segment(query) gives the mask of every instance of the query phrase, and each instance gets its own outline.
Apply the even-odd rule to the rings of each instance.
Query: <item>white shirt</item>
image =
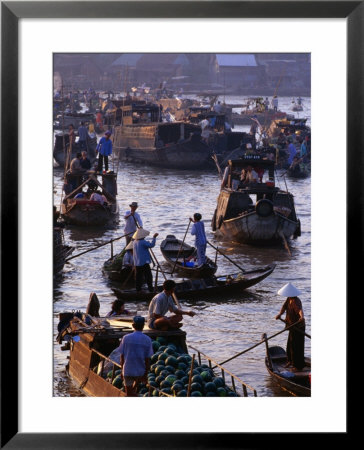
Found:
[[[173,300],[171,296],[167,296],[163,290],[162,292],[153,297],[150,303],[148,312],[148,316],[147,321],[149,327],[153,319],[155,314],[165,316],[169,310],[170,312],[178,310],[178,309]]]
[[[253,170],[251,172],[247,171],[246,178],[244,179],[248,182],[258,182],[259,178],[258,174]]]
[[[199,123],[200,127],[201,125],[202,130],[208,126],[209,126],[210,123],[208,119],[205,119],[200,122]]]
[[[124,233],[127,234],[134,231],[135,232],[137,228],[135,223],[135,219],[137,221],[140,227],[143,227],[143,223],[140,216],[137,212],[134,213],[134,217],[130,216],[127,218],[125,217],[131,214],[131,210],[125,212],[124,217],[124,218],[126,222],[124,229]]]

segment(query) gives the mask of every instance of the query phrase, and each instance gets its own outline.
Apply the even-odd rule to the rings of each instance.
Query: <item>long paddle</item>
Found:
[[[216,247],[212,245],[208,240],[207,242],[208,244],[223,256],[227,259],[244,273],[247,271],[241,267],[233,261],[226,255],[222,252]]]
[[[118,240],[135,232],[131,232],[129,233],[124,235],[110,240],[95,247],[87,250],[71,257],[65,260],[65,262],[67,262],[77,257],[92,251]]]
[[[304,334],[307,337],[311,339],[311,336],[302,330],[298,328],[294,327],[294,330]],[[280,320],[285,323],[286,323],[284,319],[280,318],[278,319]]]
[[[251,347],[243,351],[224,361],[218,364],[220,365],[224,364],[249,351],[253,349],[259,345],[273,338],[296,325],[300,321],[298,321],[293,324],[287,327],[286,327],[282,330],[267,338],[262,340]],[[214,366],[216,367],[212,367],[212,369],[213,369],[218,366]]]
[[[171,273],[172,275],[174,271],[179,257],[179,255],[183,247],[186,237],[191,221],[191,219],[189,219],[189,221],[184,237],[178,252],[173,268]]]

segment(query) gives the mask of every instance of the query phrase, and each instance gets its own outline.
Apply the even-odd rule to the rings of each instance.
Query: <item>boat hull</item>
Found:
[[[180,240],[176,239],[174,235],[168,235],[165,240],[162,241],[160,248],[161,248],[161,252],[166,261],[169,265],[176,273],[189,278],[204,278],[212,276],[217,271],[217,266],[211,259],[207,257],[204,266],[188,267],[183,265],[185,259],[195,259],[197,256],[197,249],[185,243]],[[178,259],[176,264],[177,257]]]
[[[202,279],[183,280],[182,282],[176,282],[175,293],[179,299],[191,299],[208,298],[218,296],[224,296],[238,293],[258,283],[266,278],[273,272],[275,265],[271,265],[262,268],[248,271],[242,273],[225,276]],[[123,290],[113,287],[113,291],[117,297],[123,300],[136,301],[149,301],[157,294],[146,292],[136,292],[135,289],[131,290]],[[163,289],[162,285],[159,285],[156,290],[160,293]],[[228,279],[232,276],[232,280]]]
[[[211,151],[207,145],[198,140],[189,140],[184,142],[158,148],[121,148],[118,150],[120,160],[128,161],[131,162],[148,164],[164,168],[188,170],[203,169],[211,166]]]
[[[236,218],[224,220],[218,230],[216,230],[216,234],[226,238],[228,238],[238,242],[258,245],[278,242],[282,242],[282,234],[285,239],[290,239],[295,233],[298,227],[298,222],[289,219],[278,213],[274,213],[267,217],[261,217],[254,211]]]
[[[91,202],[87,203],[81,204],[76,203],[69,205],[62,205],[62,216],[65,222],[70,225],[83,226],[102,226],[107,225],[117,220],[118,214],[118,207],[116,203],[109,207],[105,207],[97,202]]]
[[[300,371],[293,372],[288,368],[286,367],[287,359],[287,355],[283,348],[276,346],[266,348],[267,354],[265,361],[266,367],[276,384],[277,384],[284,390],[294,396],[307,397],[311,396],[311,362],[310,358],[305,358],[306,366]]]

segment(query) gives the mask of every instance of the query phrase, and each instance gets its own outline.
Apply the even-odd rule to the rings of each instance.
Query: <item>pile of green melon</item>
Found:
[[[154,353],[151,359],[151,365],[146,384],[141,383],[138,387],[138,394],[144,396],[162,397],[166,394],[170,396],[183,397],[187,397],[188,386],[192,360],[192,357],[178,348],[172,343],[168,343],[164,337],[158,337],[152,343]],[[191,397],[218,397],[237,396],[237,394],[227,387],[222,377],[216,377],[212,370],[205,364],[199,365],[195,359],[192,371],[191,389],[190,392]]]

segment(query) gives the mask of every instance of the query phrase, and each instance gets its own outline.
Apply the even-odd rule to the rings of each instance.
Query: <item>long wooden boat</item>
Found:
[[[79,126],[80,126],[81,122],[94,123],[95,119],[95,115],[92,113],[87,113],[77,112],[73,113],[69,112],[70,113],[64,113],[63,118],[60,114],[54,123],[54,128],[57,129],[61,129],[64,127],[68,127],[69,125],[73,125],[76,130]]]
[[[287,191],[283,191],[275,186],[274,171],[274,162],[256,155],[242,157],[238,160],[230,160],[225,175],[226,185],[222,187],[217,202],[217,206],[211,223],[212,229],[217,236],[248,244],[263,245],[284,241],[300,235],[300,222],[296,214],[293,195]],[[268,171],[268,179],[263,182],[245,185],[238,180],[242,169],[246,168],[251,165],[255,171]]]
[[[234,125],[251,125],[253,116],[255,120],[258,120],[263,126],[269,123],[273,120],[281,119],[285,118],[287,114],[285,112],[279,111],[270,110],[261,112],[254,109],[250,110],[244,110],[240,113],[232,113],[232,121]]]
[[[121,316],[106,318],[96,318],[80,312],[74,313],[61,313],[57,341],[61,344],[66,341],[61,349],[69,352],[68,361],[66,368],[67,374],[84,394],[91,397],[126,397],[121,376],[120,355],[118,348],[123,337],[134,331],[132,327],[132,316]],[[257,396],[256,390],[237,377],[228,370],[217,364],[218,369],[212,369],[213,360],[205,354],[194,348],[199,357],[195,360],[189,355],[186,340],[186,334],[183,330],[163,331],[153,330],[145,326],[142,332],[152,339],[154,353],[146,384],[138,384],[138,397],[156,396],[160,397],[187,396],[196,396],[196,388],[199,392],[197,396],[241,396],[235,387],[240,384],[244,397],[248,397],[248,391]],[[212,392],[204,380],[200,386],[194,386],[188,376],[188,372],[192,366],[197,374],[207,371],[209,378],[207,382],[217,381]],[[163,364],[162,369],[157,371],[159,356],[167,348],[166,355],[173,355],[174,366]],[[231,375],[231,387],[224,379]],[[164,382],[172,374],[173,380]],[[181,386],[173,387],[174,381]],[[209,364],[202,364],[203,359]],[[221,370],[220,377],[217,370]],[[162,370],[166,372],[163,376]]]
[[[81,150],[79,143],[75,142],[72,147],[68,156],[69,134],[65,132],[59,132],[55,134],[55,137],[53,155],[54,159],[60,167],[64,167],[67,160],[68,160],[68,164],[75,157],[77,153],[83,150],[87,151],[87,156],[92,165],[96,159],[96,155],[97,139],[96,133],[88,133],[88,138],[85,149],[83,147]]]
[[[169,265],[178,273],[183,276],[191,278],[203,278],[211,276],[216,272],[217,268],[216,263],[206,256],[206,263],[199,267],[193,260],[197,258],[197,249],[178,239],[173,235],[167,235],[166,239],[162,241],[160,246],[161,252]]]
[[[117,174],[112,173],[100,174],[102,178],[102,185],[97,179],[94,171],[89,171],[87,180],[82,183],[73,191],[65,197],[61,206],[61,215],[66,224],[81,226],[102,226],[110,224],[118,219],[119,208],[116,198],[117,189],[116,186],[116,178]],[[92,191],[86,192],[84,198],[75,198],[76,195],[81,192],[84,187],[91,184],[100,187],[107,200],[104,204],[90,199]]]
[[[174,169],[193,170],[206,168],[206,165],[210,163],[212,152],[208,145],[202,141],[201,134],[201,128],[197,125],[190,124],[183,122],[174,122],[172,123],[157,123],[124,125],[115,128],[113,148],[119,153],[120,160],[138,163],[142,163],[165,168]]]
[[[225,296],[238,293],[258,283],[263,280],[271,274],[275,267],[275,263],[261,268],[221,276],[212,276],[208,278],[194,279],[185,279],[182,281],[176,281],[176,285],[175,292],[178,298],[185,299],[192,299],[207,298],[219,296]],[[112,289],[117,298],[124,300],[135,301],[150,301],[158,292],[162,292],[163,288],[163,284],[157,284],[156,292],[152,293],[143,291],[138,292],[134,289],[129,289],[123,290],[113,286]]]
[[[311,396],[311,359],[307,357],[305,359],[305,367],[299,371],[294,371],[290,370],[290,367],[285,367],[287,362],[287,354],[283,348],[279,346],[269,346],[266,340],[266,351],[265,364],[268,371],[276,383],[292,395],[297,396]],[[266,339],[266,334],[263,334],[263,339]]]

